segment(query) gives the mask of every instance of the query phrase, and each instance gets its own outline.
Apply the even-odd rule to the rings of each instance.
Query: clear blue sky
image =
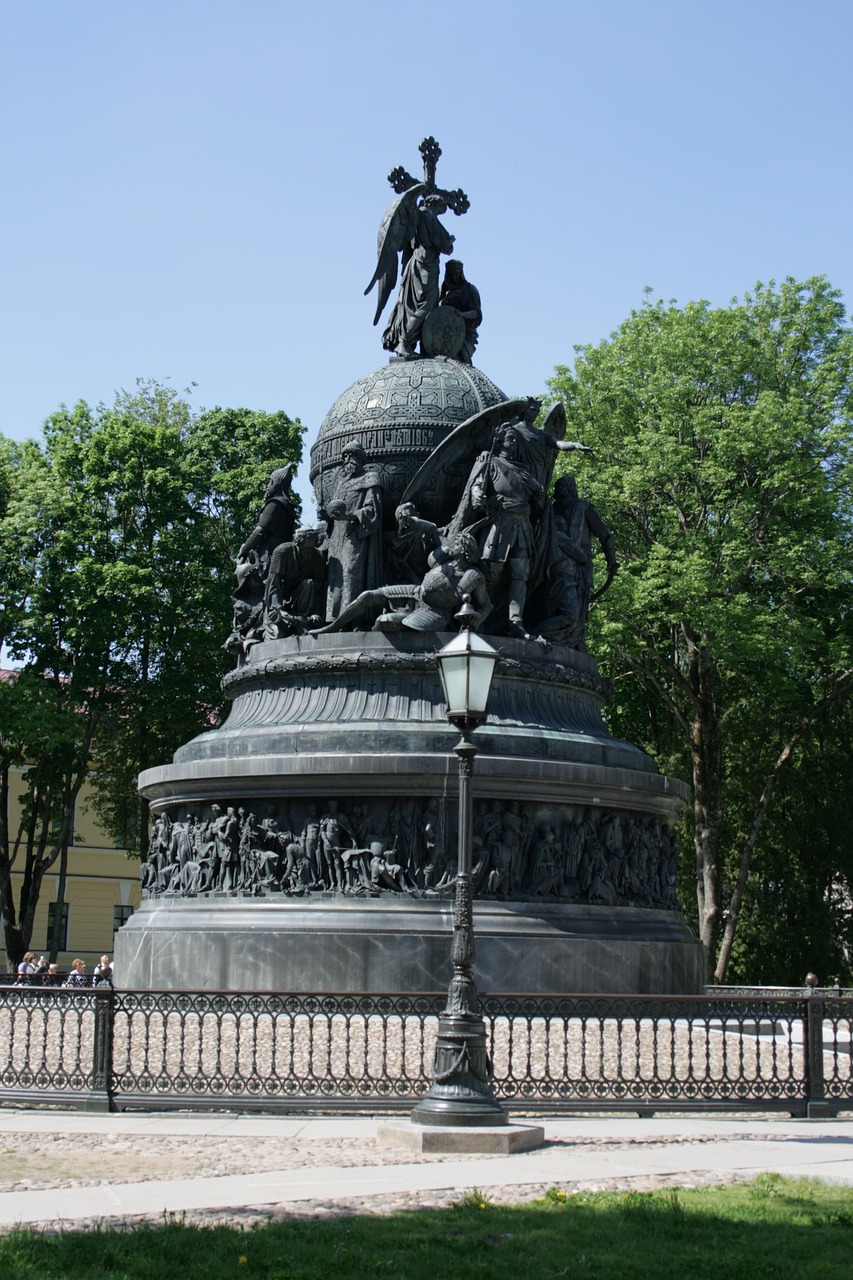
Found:
[[[443,148],[439,179],[467,190],[472,206],[465,218],[447,217],[468,276],[481,290],[485,315],[476,362],[510,395],[541,392],[556,363],[570,363],[574,344],[600,341],[641,301],[643,286],[682,302],[701,297],[723,305],[759,280],[825,273],[850,303],[853,294],[851,71],[853,67],[853,5],[847,0],[636,1],[457,0],[456,5],[396,5],[361,0],[5,0],[0,17],[2,127],[0,431],[17,439],[38,434],[43,419],[61,402],[106,400],[141,376],[196,386],[193,403],[284,410],[308,424],[310,444],[328,407],[348,384],[386,359],[364,290],[374,268],[377,224],[391,196],[385,174],[398,163],[418,172],[418,142],[432,132]]]

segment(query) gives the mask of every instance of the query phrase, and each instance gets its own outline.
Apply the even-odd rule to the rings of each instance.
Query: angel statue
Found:
[[[398,280],[398,263],[403,264],[400,291],[389,322],[383,334],[383,347],[406,359],[414,358],[419,341],[424,346],[422,338],[425,323],[440,304],[440,256],[452,254],[454,241],[439,219],[450,208],[457,216],[466,213],[470,203],[462,190],[447,191],[435,185],[435,171],[441,150],[433,137],[422,141],[419,149],[424,161],[424,178],[421,183],[400,166],[389,174],[389,181],[398,195],[386,211],[379,228],[377,265],[365,295],[378,285],[378,296],[374,325],[378,322]],[[465,338],[464,320],[457,316],[459,326],[458,345],[460,350]],[[444,349],[428,354],[452,354]]]

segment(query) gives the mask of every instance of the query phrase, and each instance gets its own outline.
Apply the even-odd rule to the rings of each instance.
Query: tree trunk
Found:
[[[150,638],[146,630],[142,648],[140,678],[142,696],[140,700],[138,754],[140,772],[149,767],[149,732],[147,720],[148,702],[148,692],[150,676]],[[140,858],[145,856],[149,833],[149,801],[140,794],[138,815],[137,846],[135,851]]]
[[[60,865],[53,927],[49,943],[50,950],[49,961],[52,964],[56,963],[63,931],[62,922],[65,900],[68,860],[68,843],[62,846],[60,854]]]
[[[94,710],[90,714],[76,760],[63,779],[58,828],[49,849],[48,842],[54,830],[52,819],[59,802],[48,793],[48,798],[32,806],[31,818],[27,836],[27,852],[24,882],[21,890],[18,923],[24,951],[30,948],[35,916],[45,874],[67,850],[73,839],[75,806],[80,791],[86,778],[96,718]],[[40,827],[36,816],[40,811]]]
[[[819,712],[836,700],[849,684],[853,672],[845,670],[840,675],[827,695],[812,706],[804,716],[800,724],[783,748],[766,780],[741,854],[738,876],[730,901],[713,979],[717,983],[724,983],[747,883],[751,858],[775,788],[780,777],[791,761],[799,744],[809,731]]]
[[[0,771],[0,912],[5,923],[5,930],[7,941],[7,958],[10,966],[12,962],[12,956],[8,947],[10,916],[9,911],[12,906],[11,887],[11,872],[9,822],[9,768],[3,767]]]
[[[720,883],[720,835],[722,807],[721,739],[713,686],[713,673],[709,650],[690,639],[688,645],[688,677],[695,698],[690,737],[694,800],[694,842],[696,861],[699,935],[705,949],[706,971],[709,977],[713,968],[721,922]]]
[[[11,879],[6,884],[4,896],[1,903],[4,925],[4,939],[7,956],[7,968],[9,973],[15,973],[18,965],[23,958],[26,950],[17,921],[17,917],[11,887]]]

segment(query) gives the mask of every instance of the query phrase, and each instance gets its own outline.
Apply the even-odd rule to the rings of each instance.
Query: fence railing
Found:
[[[704,994],[750,998],[759,997],[796,997],[812,995],[828,998],[853,998],[853,988],[843,987],[839,984],[828,986],[808,985],[792,986],[722,984],[718,985],[707,985],[704,989]]]
[[[406,995],[130,992],[104,987],[77,990],[16,985],[0,988],[0,1102],[104,1109],[147,1108],[215,1108],[249,1110],[404,1110],[428,1088],[442,994]],[[812,994],[793,997],[504,996],[483,998],[496,1095],[519,1111],[622,1109],[646,1113],[673,1109],[774,1110],[817,1117],[853,1107],[853,999]]]

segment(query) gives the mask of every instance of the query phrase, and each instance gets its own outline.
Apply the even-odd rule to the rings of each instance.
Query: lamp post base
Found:
[[[507,1156],[536,1149],[544,1144],[545,1134],[543,1126],[518,1123],[496,1124],[488,1126],[447,1126],[421,1125],[408,1120],[398,1120],[378,1123],[376,1134],[377,1146],[424,1154],[464,1155],[483,1154]]]
[[[491,1074],[487,1051],[485,1025],[481,1016],[468,1013],[445,1013],[440,1016],[432,1082],[428,1091],[413,1109],[411,1116],[413,1122],[420,1125],[470,1127],[508,1124],[509,1116],[493,1095],[490,1082]]]

